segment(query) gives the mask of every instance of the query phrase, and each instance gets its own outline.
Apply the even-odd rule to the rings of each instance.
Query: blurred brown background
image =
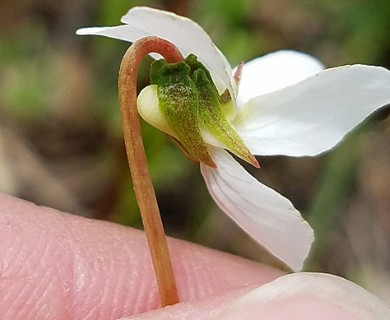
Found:
[[[132,6],[145,5],[169,10],[188,16],[202,25],[233,65],[272,51],[285,48],[300,50],[315,55],[329,67],[354,63],[372,64],[390,67],[390,2],[386,0],[313,1],[283,0],[146,1],[72,0],[62,2],[43,0],[3,0],[0,4],[0,191],[76,214],[141,227],[126,161],[120,128],[116,86],[118,67],[122,56],[129,44],[109,39],[75,36],[75,30],[82,26],[117,25],[122,15]],[[317,158],[264,157],[259,159],[263,168],[259,171],[250,170],[259,179],[288,197],[310,222],[316,231],[317,241],[307,265],[308,270],[332,272],[356,281],[390,302],[390,122],[389,111],[385,109],[373,116],[332,152]],[[207,192],[197,166],[188,161],[164,135],[147,125],[143,126],[149,163],[168,234],[261,261],[277,264],[216,208]],[[139,78],[141,87],[148,83],[148,65],[146,61]]]

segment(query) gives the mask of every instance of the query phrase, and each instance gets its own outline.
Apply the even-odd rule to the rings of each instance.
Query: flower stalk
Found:
[[[122,129],[125,143],[126,151],[136,197],[139,207],[151,255],[153,265],[160,293],[161,305],[164,306],[175,304],[179,301],[175,278],[170,257],[166,238],[163,227],[155,193],[148,168],[146,156],[143,143],[139,117],[137,109],[137,92],[136,88],[137,76],[140,63],[145,56],[153,52],[161,54],[168,63],[175,63],[183,60],[183,57],[178,49],[170,42],[154,36],[150,36],[141,39],[133,43],[127,51],[124,56],[121,63],[118,82]]]

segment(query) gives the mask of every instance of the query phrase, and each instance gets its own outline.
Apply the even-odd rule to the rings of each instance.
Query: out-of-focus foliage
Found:
[[[0,190],[46,205],[92,217],[111,220],[141,228],[136,202],[134,198],[121,135],[116,83],[120,60],[129,44],[105,38],[75,36],[74,31],[81,26],[117,25],[121,16],[132,6],[145,5],[169,10],[188,16],[203,26],[233,65],[284,47],[312,53],[330,67],[350,63],[374,64],[390,67],[390,4],[388,0],[309,1],[305,0],[231,0],[111,1],[73,0],[62,2],[43,0],[3,1],[0,7]],[[377,115],[330,154],[318,158],[288,159],[281,157],[259,158],[263,169],[251,172],[264,182],[288,197],[311,223],[317,234],[317,241],[309,265],[309,269],[333,272],[358,280],[385,299],[390,301],[390,180],[390,123],[386,110]],[[165,224],[169,234],[266,262],[277,264],[217,209],[208,195],[197,166],[186,159],[165,135],[143,123],[143,131],[148,158]],[[139,76],[139,88],[148,84],[148,66],[151,61],[145,60]]]

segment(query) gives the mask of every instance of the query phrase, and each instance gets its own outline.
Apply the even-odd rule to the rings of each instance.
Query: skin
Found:
[[[259,300],[248,300],[246,294],[252,290],[283,275],[282,271],[234,256],[175,239],[168,240],[181,303],[165,308],[159,308],[160,301],[145,236],[141,231],[102,221],[91,220],[34,204],[5,195],[0,195],[0,319],[59,320],[92,319],[96,320],[125,319],[201,320],[257,319],[280,320],[284,319],[297,320],[327,319],[340,320],[379,320],[374,317],[362,317],[341,301],[330,301],[319,298],[309,292],[285,298],[273,299],[264,304]]]
[[[96,221],[64,213],[5,195],[0,196],[0,319],[56,319],[60,320],[69,319],[116,319],[145,312],[159,307],[159,297],[145,236],[141,231],[102,221]],[[179,291],[180,301],[192,301],[179,306],[189,314],[189,319],[206,319],[211,314],[226,307],[228,303],[250,289],[270,281],[281,275],[281,271],[237,257],[175,239],[168,239],[175,274]]]

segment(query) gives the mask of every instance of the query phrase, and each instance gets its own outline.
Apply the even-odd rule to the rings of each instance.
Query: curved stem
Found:
[[[143,38],[134,43],[127,51],[124,56],[120,67],[118,84],[119,92],[119,100],[121,112],[121,120],[127,155],[131,173],[134,188],[150,250],[151,255],[159,289],[162,306],[174,304],[178,302],[178,296],[177,289],[167,243],[153,186],[147,165],[147,161],[143,144],[140,123],[137,108],[137,97],[136,84],[139,65],[142,59],[149,53],[154,52],[161,54],[169,63],[173,63],[183,60],[181,53],[174,45],[167,41],[153,36]]]

